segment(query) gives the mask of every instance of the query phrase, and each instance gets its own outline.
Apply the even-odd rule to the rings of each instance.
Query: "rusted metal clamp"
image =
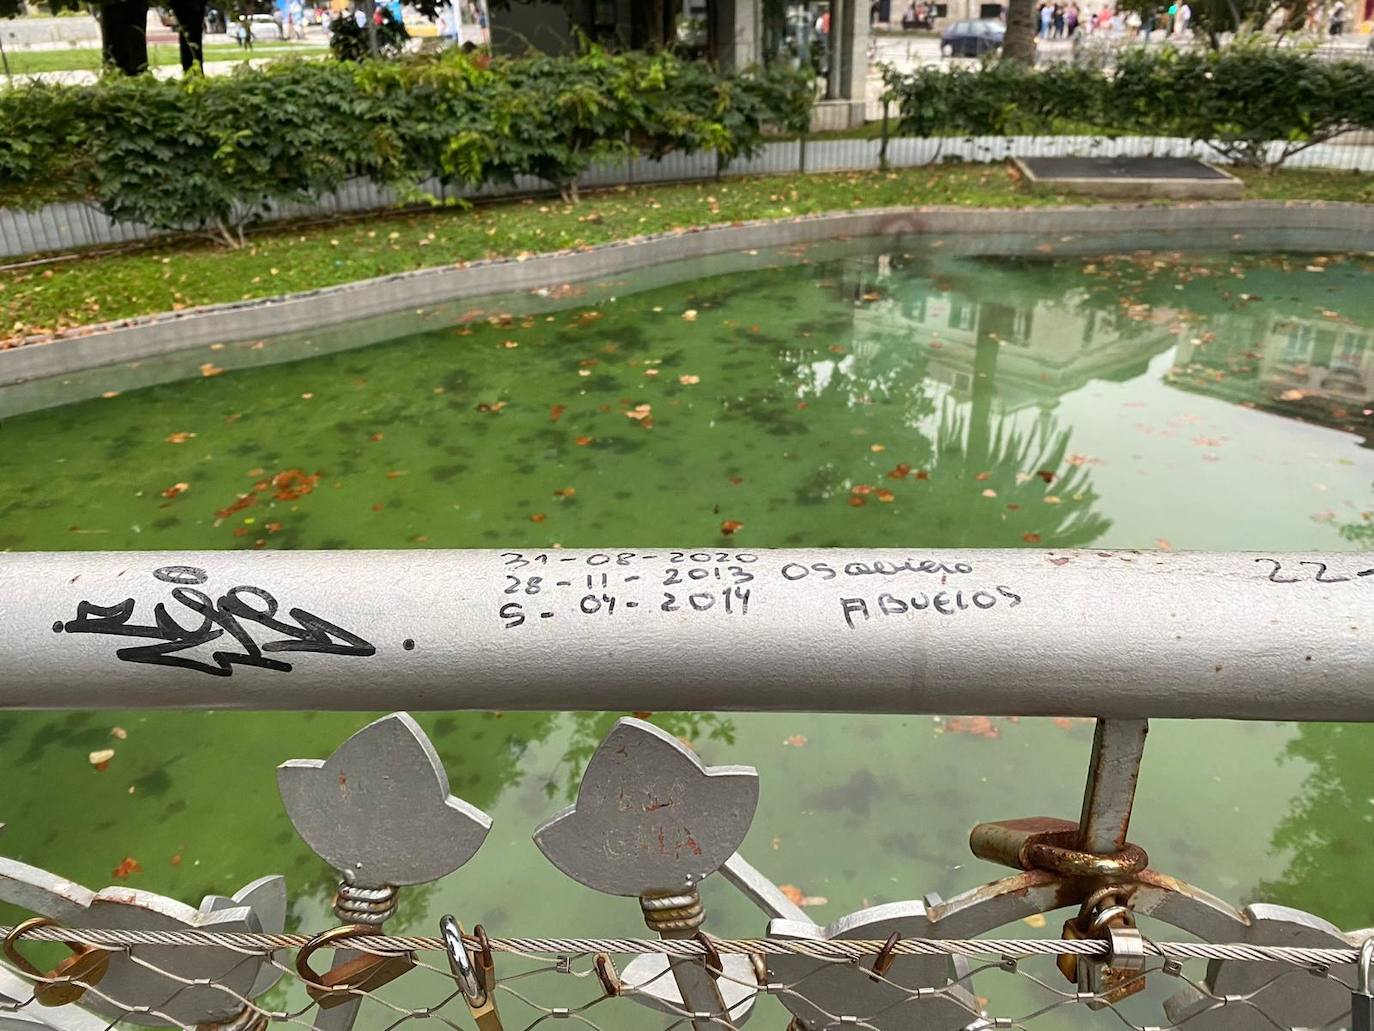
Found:
[[[0,949],[11,964],[27,975],[40,981],[34,987],[34,999],[40,1006],[51,1007],[65,1005],[79,1000],[89,988],[98,984],[108,971],[111,953],[104,949],[86,945],[67,945],[73,954],[64,959],[54,968],[46,972],[41,971],[18,951],[18,943],[28,932],[43,927],[60,927],[58,921],[45,917],[33,917],[13,927],[0,945]]]
[[[413,952],[386,954],[362,954],[339,964],[323,975],[317,974],[310,965],[310,958],[317,949],[348,939],[378,934],[377,927],[365,924],[345,924],[317,934],[298,951],[295,968],[310,997],[323,1010],[343,1005],[351,999],[375,990],[413,969],[417,962]]]
[[[878,982],[885,978],[895,958],[895,946],[901,940],[901,936],[897,931],[893,931],[888,937],[879,951],[875,958],[868,976],[871,981]]]
[[[1050,871],[1067,877],[1099,879],[1129,879],[1148,866],[1148,854],[1137,845],[1127,843],[1117,852],[1105,854],[1087,852],[1078,847],[1079,826],[1071,821],[1046,816],[976,824],[970,833],[970,848],[975,856],[1016,869]]]

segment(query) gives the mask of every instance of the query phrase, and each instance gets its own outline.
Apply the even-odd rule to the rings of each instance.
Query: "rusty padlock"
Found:
[[[59,926],[56,921],[45,917],[34,917],[14,927],[3,941],[3,954],[16,968],[33,977],[44,979],[34,985],[34,999],[40,1006],[53,1007],[70,1004],[80,999],[89,987],[97,985],[108,971],[110,954],[107,950],[83,945],[66,945],[73,953],[47,973],[41,971],[18,951],[17,942],[30,931],[45,926]]]
[[[1108,900],[1116,900],[1117,894],[1109,886],[1092,893],[1084,902],[1077,916],[1065,922],[1062,934],[1064,940],[1104,939],[1112,944],[1111,954],[1104,957],[1059,954],[1056,963],[1062,974],[1081,991],[1097,996],[1088,1004],[1091,1009],[1102,1009],[1139,992],[1145,987],[1143,943],[1135,926],[1133,913],[1126,906],[1118,904],[1102,905]]]
[[[298,953],[296,963],[297,972],[310,997],[322,1010],[337,1007],[362,994],[376,990],[413,969],[417,962],[413,952],[359,955],[333,967],[323,975],[318,974],[309,966],[309,959],[316,949],[347,939],[377,934],[377,928],[360,924],[350,924],[330,929],[315,936]]]

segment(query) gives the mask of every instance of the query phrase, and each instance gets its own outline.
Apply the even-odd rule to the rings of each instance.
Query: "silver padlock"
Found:
[[[1371,986],[1374,982],[1374,938],[1369,938],[1362,944],[1357,962],[1356,985],[1352,991],[1351,1004],[1351,1031],[1374,1031],[1374,990]]]
[[[1123,905],[1108,905],[1093,914],[1088,926],[1088,936],[1108,940],[1111,946],[1111,952],[1105,957],[1079,956],[1076,970],[1078,990],[1098,997],[1086,1005],[1095,1010],[1108,1007],[1142,990],[1145,985],[1145,958],[1143,937],[1135,926],[1133,913]]]

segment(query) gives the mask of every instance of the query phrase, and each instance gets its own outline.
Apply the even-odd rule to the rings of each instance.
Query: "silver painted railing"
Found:
[[[196,706],[366,708],[382,702],[427,708],[738,709],[1086,715],[1099,717],[1078,818],[1034,817],[975,825],[972,852],[1013,872],[947,901],[935,895],[863,909],[822,928],[738,852],[759,803],[759,775],[749,766],[706,767],[684,743],[642,719],[620,719],[589,761],[574,804],[532,829],[535,847],[566,876],[598,892],[635,899],[653,938],[463,936],[452,926],[441,940],[388,930],[401,891],[454,874],[484,846],[491,818],[450,793],[446,772],[422,730],[402,712],[369,724],[325,760],[288,760],[277,769],[281,799],[299,834],[340,879],[333,909],[345,930],[284,935],[287,890],[272,876],[196,907],[125,887],[93,892],[47,871],[0,859],[0,899],[44,918],[3,930],[10,969],[0,973],[0,1026],[91,1031],[107,1022],[245,1031],[278,1022],[349,1031],[365,1004],[384,1006],[396,1021],[439,1018],[452,1000],[484,1031],[571,1018],[599,1030],[592,1008],[624,996],[657,1010],[674,1026],[738,1028],[766,995],[778,999],[799,1031],[855,1025],[877,1031],[1054,1026],[1067,1009],[1110,1009],[1126,1026],[1143,1027],[1131,1006],[1159,994],[1166,1026],[1201,1030],[1364,1026],[1356,960],[1372,931],[1342,931],[1319,917],[1275,904],[1237,907],[1159,871],[1127,832],[1150,716],[1372,720],[1368,683],[1374,640],[1366,623],[1374,568],[1359,556],[999,551],[752,551],[731,547],[688,550],[0,555],[0,704],[12,707]],[[700,882],[719,873],[770,918],[756,940],[708,936]],[[1020,974],[1050,1001],[1020,1018],[992,1013],[980,987],[1000,971]],[[404,1006],[378,989],[419,966],[450,976],[449,996],[438,1005]],[[575,1006],[532,1001],[528,976],[576,974],[596,991]],[[1064,908],[1063,937],[1009,942],[984,935]],[[24,959],[25,938],[67,941],[74,957],[46,973]],[[294,1010],[263,998],[290,971],[310,998]],[[1146,939],[1136,918],[1176,931],[1185,941]],[[1055,959],[1059,974],[1031,974],[1033,959]],[[328,974],[311,956],[333,950]]]

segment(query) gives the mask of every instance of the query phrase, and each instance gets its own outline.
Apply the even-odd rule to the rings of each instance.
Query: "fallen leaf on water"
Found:
[[[168,498],[173,498],[189,489],[189,483],[183,482],[178,482],[167,488],[161,492],[162,496]]]
[[[114,749],[107,748],[90,752],[88,758],[89,763],[99,771],[105,770],[115,755]]]
[[[866,500],[863,496],[855,495],[851,495],[848,499],[848,504],[853,507],[861,507],[866,504]]]
[[[1053,719],[1054,725],[1061,730],[1069,730],[1073,729],[1074,725],[1073,721],[1067,717],[1059,716]]]
[[[876,491],[877,500],[883,503],[893,503],[895,496],[892,491],[885,488],[881,488]]]
[[[1040,534],[1028,531],[1021,534],[1021,538],[1028,543],[1037,544],[1041,542],[1042,538]]]
[[[166,438],[166,442],[172,444],[181,444],[196,436],[195,432],[179,431],[171,434]]]
[[[785,746],[800,747],[804,747],[808,744],[808,739],[805,735],[795,734],[784,739],[783,743]]]
[[[554,489],[553,494],[560,499],[572,497],[577,493],[573,486],[568,486],[566,487]]]
[[[1022,922],[1032,929],[1040,929],[1045,927],[1047,923],[1046,917],[1042,914],[1032,914],[1023,918]]]
[[[728,519],[719,524],[722,535],[732,535],[743,528],[744,524],[738,520]]]
[[[107,391],[102,393],[102,398],[109,399],[115,398],[119,396],[120,392],[116,391]]]
[[[1171,542],[1164,538],[1157,538],[1155,541],[1155,545],[1158,550],[1167,551],[1172,551],[1173,549]]]
[[[139,862],[131,856],[126,856],[113,871],[112,876],[118,879],[123,879],[133,874],[142,872],[142,868]]]
[[[177,866],[181,865],[182,860],[182,856],[178,853],[173,855],[170,860],[170,864],[173,866]]]
[[[886,445],[876,443],[870,445],[870,451],[874,453],[880,453],[886,451]]]
[[[199,367],[199,371],[203,377],[213,377],[221,374],[224,370],[210,362],[204,362]]]
[[[1037,475],[1047,484],[1053,483],[1056,478],[1056,473],[1051,470],[1038,470]]]
[[[697,320],[698,312],[694,309],[687,309],[682,314],[682,319],[689,322]]]
[[[866,495],[872,492],[874,488],[870,485],[866,484],[858,484],[851,488],[851,493],[855,495]]]
[[[988,471],[981,471],[974,476],[975,480],[981,482],[989,480],[992,474]]]
[[[895,468],[886,474],[889,479],[899,480],[905,478],[910,474],[911,470],[910,466],[900,462]]]
[[[779,891],[794,904],[799,905],[804,897],[804,893],[799,887],[789,884],[778,885]]]
[[[1296,401],[1301,400],[1307,395],[1304,390],[1294,388],[1283,391],[1280,395],[1280,400],[1289,401]]]
[[[700,378],[698,375],[688,374],[683,374],[678,377],[679,383],[683,385],[695,385],[700,382]]]
[[[639,420],[644,420],[650,416],[653,407],[648,403],[638,405],[623,414],[628,418]]]
[[[536,523],[541,523],[545,521],[547,517],[545,513],[535,513],[530,515],[530,521]]]
[[[981,494],[983,497],[992,498],[997,497],[997,491],[993,489],[990,488],[982,490]]]
[[[389,479],[396,479],[408,474],[408,470],[391,470],[386,473],[386,477]]]
[[[1052,495],[1048,495],[1042,500],[1047,504],[1060,504],[1061,500],[1058,496]]]
[[[578,446],[586,446],[593,442],[593,438],[589,436],[580,436],[574,439],[574,443]]]
[[[919,470],[914,475],[915,479],[924,481],[930,478],[928,471],[924,470]]]
[[[519,347],[519,342],[515,340],[505,340],[503,343],[503,347],[507,349],[511,349]]]
[[[111,735],[119,740],[126,740],[128,735],[126,730],[120,726],[116,726],[111,729]]]
[[[556,404],[551,406],[549,416],[549,422],[557,422],[562,416],[566,410],[566,406],[561,404]]]
[[[506,400],[489,403],[479,403],[476,407],[476,411],[484,413],[490,413],[499,412],[508,404]]]
[[[384,433],[379,432],[371,434],[370,438],[369,438],[371,442],[381,442],[384,438]]]
[[[962,733],[989,739],[996,739],[1000,737],[1000,728],[987,716],[969,716],[967,717],[954,717],[944,722],[944,731],[952,733]]]

